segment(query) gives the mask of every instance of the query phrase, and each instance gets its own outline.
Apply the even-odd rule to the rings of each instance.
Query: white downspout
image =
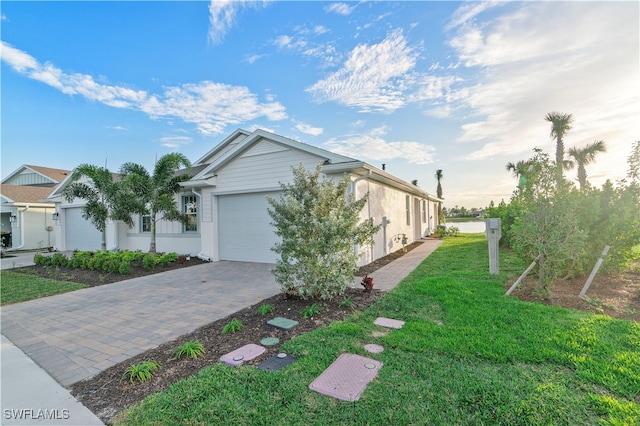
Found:
[[[191,188],[191,192],[198,198],[198,210],[201,211],[201,207],[200,209],[202,198],[201,194],[200,194],[195,191],[195,188]],[[202,260],[207,262],[211,262],[211,258],[208,256],[204,255],[202,251],[201,251],[195,256]],[[202,231],[201,233],[201,242],[202,240]],[[200,219],[200,214],[198,217],[199,221]],[[200,226],[200,230],[201,228],[201,224],[199,224]],[[202,242],[201,244],[201,249],[202,247]]]

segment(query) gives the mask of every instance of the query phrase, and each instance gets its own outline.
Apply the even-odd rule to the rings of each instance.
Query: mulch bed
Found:
[[[384,292],[376,290],[374,281],[374,289],[370,292],[360,289],[348,289],[344,295],[331,301],[306,301],[288,298],[281,294],[266,299],[254,305],[241,310],[223,319],[213,322],[177,339],[147,351],[104,371],[89,379],[74,384],[69,388],[72,394],[106,424],[120,411],[142,400],[149,395],[166,389],[173,383],[192,375],[202,369],[218,362],[221,356],[249,343],[259,344],[264,337],[277,337],[280,341],[276,346],[268,347],[264,354],[245,364],[256,365],[279,352],[281,344],[292,338],[345,318],[350,313],[366,309],[382,296]],[[182,265],[175,263],[165,267],[157,267],[152,270],[133,267],[130,275],[107,274],[103,272],[38,266],[23,267],[15,270],[48,278],[82,283],[89,286],[97,286],[174,269],[184,268],[200,264],[201,260],[193,258]],[[147,360],[154,360],[163,366],[147,382],[131,384],[123,375],[129,366]],[[405,251],[399,250],[360,268],[355,275],[361,277],[369,274],[404,255],[423,242],[416,242],[407,246]],[[175,359],[174,349],[188,341],[197,341],[203,344],[206,354],[198,359]],[[298,321],[299,325],[288,331],[280,330],[265,323],[269,320],[279,316]],[[222,328],[234,318],[240,320],[244,327],[234,334],[222,334]],[[314,318],[304,319],[300,311],[315,303],[319,308],[319,312]],[[274,307],[273,312],[264,316],[259,315],[258,308],[265,303]]]

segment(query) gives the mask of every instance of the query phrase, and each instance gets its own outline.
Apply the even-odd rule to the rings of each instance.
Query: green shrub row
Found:
[[[84,269],[102,271],[108,273],[118,272],[122,275],[130,274],[132,265],[141,265],[146,269],[151,269],[158,265],[167,266],[179,259],[178,254],[174,252],[161,254],[145,253],[138,251],[119,251],[115,252],[101,251],[75,251],[71,257],[67,257],[64,253],[55,253],[49,256],[38,253],[34,256],[34,262],[36,265],[56,267],[66,267],[76,269]]]

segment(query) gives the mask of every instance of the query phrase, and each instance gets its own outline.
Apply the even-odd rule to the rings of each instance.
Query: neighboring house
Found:
[[[30,165],[23,165],[5,178],[0,186],[0,226],[4,248],[9,250],[32,249],[55,246],[54,217],[55,206],[53,202],[47,199],[52,192],[70,173],[71,171]]]
[[[369,200],[360,216],[382,226],[373,246],[355,247],[361,254],[360,264],[365,264],[396,250],[430,233],[437,225],[437,207],[441,200],[416,186],[372,165],[262,130],[252,132],[237,130],[197,161],[186,172],[191,173],[192,179],[182,184],[184,191],[178,195],[180,208],[193,218],[187,225],[176,222],[162,221],[157,224],[157,251],[172,251],[199,256],[205,259],[262,262],[275,262],[277,256],[271,249],[277,241],[268,211],[267,195],[276,199],[281,191],[280,183],[290,183],[293,179],[292,168],[300,164],[312,172],[318,164],[322,164],[322,173],[329,178],[338,180],[346,173],[351,177],[352,183],[349,189],[358,199],[369,192]],[[56,203],[60,218],[57,229],[58,248],[62,250],[81,249],[100,249],[100,234],[94,229],[95,237],[78,240],[74,234],[79,227],[85,229],[88,222],[80,217],[81,203],[67,203],[60,195],[64,182],[52,196]],[[134,228],[130,229],[122,223],[110,223],[107,228],[107,249],[148,250],[150,239],[149,217],[138,217]]]

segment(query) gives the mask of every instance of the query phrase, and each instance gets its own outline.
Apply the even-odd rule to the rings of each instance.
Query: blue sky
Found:
[[[574,114],[574,126],[564,142],[567,148],[604,140],[609,150],[586,169],[592,184],[624,178],[632,143],[640,138],[640,7],[638,2],[431,2],[427,1],[379,2],[246,2],[242,1],[150,2],[0,2],[1,7],[1,130],[3,178],[25,164],[71,169],[82,163],[105,165],[115,172],[124,162],[137,162],[151,170],[155,157],[178,150],[194,162],[237,128],[264,129],[380,166],[384,162],[388,171],[435,194],[435,171],[442,168],[445,206],[485,207],[492,200],[508,199],[517,182],[505,169],[506,163],[526,159],[537,146],[553,155],[555,147],[545,115],[553,111]]]

